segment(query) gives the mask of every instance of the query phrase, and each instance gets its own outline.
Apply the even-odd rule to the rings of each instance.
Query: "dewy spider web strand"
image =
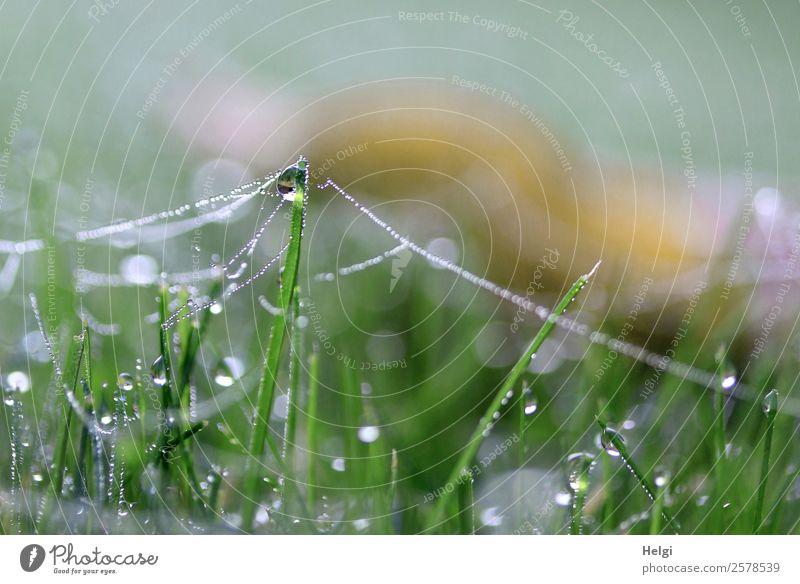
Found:
[[[228,271],[235,261],[244,254],[248,256],[252,255],[258,243],[269,225],[282,206],[284,201],[282,198],[267,218],[262,224],[248,243],[243,246],[226,262],[222,268],[222,271],[227,275]]]
[[[163,324],[164,329],[168,329],[180,322],[216,305],[221,301],[217,298],[196,306],[191,301],[181,306],[166,319]],[[243,288],[250,285],[254,281],[264,275],[269,268],[278,260],[289,247],[288,241],[279,251],[275,256],[274,256],[256,272],[245,280],[225,290],[222,295],[222,299],[226,299],[235,294]]]
[[[397,231],[330,179],[317,188],[331,187],[358,210],[392,237],[414,253],[434,264],[455,274],[460,278],[491,293],[496,296],[526,311],[534,314],[543,321],[554,317],[546,307],[537,305],[526,298],[473,273],[454,263],[429,252]],[[621,353],[658,371],[665,371],[694,382],[705,387],[717,388],[717,378],[714,374],[674,360],[631,343],[624,342],[598,331],[592,331],[588,325],[580,323],[569,317],[562,316],[554,318],[556,325],[561,328],[588,338],[592,343],[604,345],[614,351]]]
[[[233,202],[221,208],[213,210],[203,215],[181,220],[170,225],[173,230],[172,236],[185,232],[184,227],[195,228],[217,220],[229,214],[257,195],[266,194],[277,197],[278,193],[270,193],[268,189],[278,176],[277,172],[260,179],[236,188],[227,193],[217,195],[182,205],[176,208],[162,211],[143,217],[87,230],[79,231],[76,235],[77,241],[88,241],[146,226],[162,220],[179,217],[192,210],[201,210],[219,203]],[[255,186],[258,187],[248,192],[242,192]]]

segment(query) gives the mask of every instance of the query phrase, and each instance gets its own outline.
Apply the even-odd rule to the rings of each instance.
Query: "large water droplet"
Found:
[[[600,433],[600,443],[602,447],[610,456],[615,457],[620,456],[620,452],[614,443],[615,440],[619,442],[624,442],[622,435],[615,430],[607,427],[605,430]]]
[[[765,415],[769,415],[777,409],[778,393],[774,388],[767,393],[763,399],[762,404],[762,409]]]
[[[528,387],[526,387],[523,392],[524,404],[524,412],[526,416],[533,415],[538,409],[538,400],[533,390]]]
[[[582,491],[586,489],[588,485],[588,471],[594,459],[591,454],[584,452],[577,452],[567,456],[567,466],[569,487],[575,492]]]
[[[131,391],[134,386],[134,379],[132,375],[128,373],[123,372],[118,375],[117,382],[118,387],[123,391]]]
[[[564,491],[560,491],[555,495],[554,499],[556,504],[563,507],[570,505],[572,498],[572,494],[568,492]]]
[[[296,166],[292,166],[285,169],[277,179],[276,183],[278,193],[282,195],[285,200],[290,201],[294,200],[296,182],[300,181],[304,181],[305,179],[303,170]]]
[[[379,429],[375,426],[361,426],[358,431],[358,436],[359,440],[365,443],[370,443],[374,442],[379,438],[380,434]]]
[[[163,356],[159,355],[154,361],[151,368],[151,374],[153,383],[158,386],[161,387],[165,386],[167,382],[166,373],[166,369]]]
[[[230,387],[242,376],[244,368],[241,361],[234,357],[224,357],[217,365],[214,371],[214,382],[223,387]]]
[[[270,518],[268,510],[264,507],[260,507],[255,516],[255,520],[256,524],[261,525],[268,523]]]
[[[25,393],[30,390],[31,385],[30,380],[27,374],[21,371],[14,371],[9,373],[6,379],[7,388],[12,391],[16,391],[20,393]]]

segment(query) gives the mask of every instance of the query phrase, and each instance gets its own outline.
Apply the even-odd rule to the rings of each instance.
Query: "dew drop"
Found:
[[[21,371],[13,371],[7,376],[6,381],[7,387],[12,391],[16,391],[20,393],[25,393],[30,390],[31,385],[30,380],[27,374]]]
[[[276,180],[277,190],[279,194],[283,196],[284,200],[293,201],[295,197],[295,186],[298,181],[304,181],[304,171],[296,166],[292,166],[285,169]]]
[[[167,382],[166,373],[166,369],[163,356],[159,355],[154,361],[151,368],[151,374],[153,383],[158,386],[161,387],[165,386]]]
[[[380,434],[379,429],[375,426],[361,426],[358,431],[358,436],[359,440],[365,443],[370,443],[374,442],[379,438]]]
[[[584,491],[587,487],[588,471],[594,459],[591,454],[584,452],[571,453],[567,458],[567,466],[569,487],[575,492]]]
[[[345,463],[344,459],[340,458],[336,458],[331,461],[331,466],[334,471],[340,472],[344,472],[345,470]]]
[[[624,442],[624,439],[621,434],[611,428],[607,428],[600,433],[600,443],[603,449],[612,457],[620,457],[620,450],[614,445],[614,440],[618,440],[620,442]]]
[[[554,499],[556,504],[563,507],[570,505],[572,498],[571,493],[565,491],[561,491],[556,494]]]
[[[769,415],[777,409],[778,396],[778,392],[774,389],[768,392],[765,396],[762,402],[762,409],[765,415]]]
[[[118,387],[123,391],[131,391],[134,386],[134,380],[132,375],[128,373],[123,372],[118,375],[117,382]]]
[[[244,369],[241,361],[234,357],[224,357],[217,365],[213,373],[215,382],[222,387],[230,387],[242,376]]]
[[[270,518],[268,510],[264,507],[260,507],[258,511],[255,516],[255,520],[256,524],[261,525],[268,523]]]
[[[525,399],[524,412],[526,416],[533,415],[538,409],[538,401],[535,395],[532,391]]]

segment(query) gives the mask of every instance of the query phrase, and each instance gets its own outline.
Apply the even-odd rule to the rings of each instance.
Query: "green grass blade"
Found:
[[[590,455],[586,453],[579,452],[572,455],[567,460],[570,467],[569,478],[569,485],[572,492],[572,507],[570,525],[570,535],[581,535],[583,532],[583,517],[586,499],[589,488],[589,484],[590,472],[594,462],[594,458]]]
[[[468,469],[480,446],[486,433],[491,429],[494,419],[494,413],[500,409],[503,400],[509,392],[513,390],[521,377],[528,369],[531,359],[539,349],[556,325],[557,320],[567,309],[595,272],[599,266],[599,261],[590,272],[580,277],[576,281],[557,305],[540,329],[525,352],[514,366],[484,414],[462,452],[448,478],[446,485],[454,485],[463,472]],[[448,504],[449,498],[447,493],[437,500],[428,524],[428,529],[434,529],[439,526]]]
[[[617,453],[634,477],[653,505],[656,503],[656,488],[645,476],[633,459],[620,435],[615,431],[611,430],[599,417],[596,420],[601,429],[603,440],[607,452],[613,451]],[[679,531],[680,527],[677,522],[664,507],[661,511],[661,515],[665,522],[665,527],[671,528],[676,535]]]
[[[305,194],[307,179],[305,159],[300,159],[292,172],[295,186],[290,232],[290,240],[280,284],[280,313],[274,317],[265,360],[264,370],[258,392],[254,424],[249,447],[249,455],[245,469],[243,489],[242,525],[245,530],[252,529],[260,483],[259,472],[267,438],[268,426],[284,341],[286,325],[286,316],[291,309],[292,299],[296,286],[304,219]]]
[[[726,351],[724,347],[720,347],[715,356],[717,363],[717,372],[719,383],[714,394],[714,419],[712,431],[715,457],[713,469],[714,479],[714,497],[712,513],[715,528],[713,533],[722,533],[724,526],[724,511],[723,504],[724,494],[727,489],[727,483],[725,479],[727,472],[726,434],[725,423],[726,380],[727,374]]]
[[[754,512],[753,529],[753,534],[758,534],[762,527],[762,521],[763,507],[769,470],[769,466],[775,420],[777,413],[778,392],[773,389],[766,394],[763,404],[763,409],[767,419],[767,424],[765,432],[764,447],[759,484]]]
[[[459,521],[459,533],[463,535],[475,535],[474,508],[473,477],[468,470],[459,478],[457,487],[458,493]]]
[[[306,495],[308,508],[315,512],[316,508],[318,475],[317,470],[317,455],[319,451],[318,436],[318,402],[319,380],[319,348],[315,343],[308,358],[309,378],[309,388],[307,410],[306,434],[308,456],[307,483],[307,491]]]
[[[299,298],[299,286],[295,292],[293,299],[292,324],[292,337],[289,374],[290,378],[289,389],[287,396],[287,416],[284,434],[284,450],[283,455],[286,466],[290,472],[294,473],[293,454],[296,437],[296,429],[299,411],[301,380],[301,358],[303,342],[302,329],[296,324],[301,313]]]

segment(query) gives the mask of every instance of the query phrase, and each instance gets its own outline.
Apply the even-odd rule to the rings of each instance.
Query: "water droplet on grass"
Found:
[[[572,494],[565,491],[561,491],[555,494],[554,500],[557,505],[565,507],[570,505],[572,498]]]
[[[379,438],[380,434],[379,429],[375,426],[364,426],[358,429],[358,436],[359,440],[365,443],[370,443],[374,442]]]
[[[223,387],[230,387],[242,376],[244,368],[240,360],[234,357],[224,357],[217,365],[214,371],[214,382]]]
[[[569,487],[575,492],[581,491],[586,489],[588,485],[588,470],[595,458],[591,454],[584,452],[577,452],[567,456],[567,466]]]
[[[778,392],[774,389],[766,394],[762,402],[762,409],[765,415],[769,415],[777,409],[778,396]]]
[[[167,382],[166,373],[166,369],[163,356],[159,355],[154,361],[151,368],[151,374],[153,383],[158,386],[161,387],[165,386]]]
[[[7,376],[6,380],[7,388],[12,391],[16,391],[20,393],[25,393],[30,390],[31,385],[30,383],[30,379],[27,374],[21,371],[13,371]]]
[[[655,469],[654,482],[655,486],[660,489],[665,487],[669,481],[670,477],[671,477],[670,473],[667,469],[659,467]]]
[[[533,415],[538,409],[538,401],[535,395],[531,392],[525,399],[524,412],[526,416]]]
[[[269,522],[270,517],[267,509],[263,507],[260,507],[255,516],[255,521],[257,525],[263,525]]]
[[[123,372],[118,375],[117,384],[119,388],[123,391],[131,391],[134,386],[134,380],[132,375],[128,373]]]
[[[620,452],[614,443],[615,438],[620,442],[624,442],[624,439],[621,434],[611,428],[607,428],[600,433],[600,443],[603,449],[612,457],[620,457]]]
[[[276,180],[277,192],[287,201],[294,201],[295,195],[295,186],[298,181],[305,181],[304,172],[296,166],[292,166],[285,169]]]
[[[345,472],[345,460],[341,458],[336,458],[331,461],[331,466],[334,471],[341,472]]]

